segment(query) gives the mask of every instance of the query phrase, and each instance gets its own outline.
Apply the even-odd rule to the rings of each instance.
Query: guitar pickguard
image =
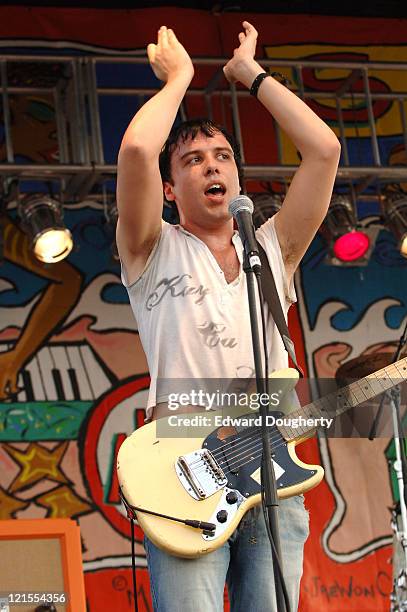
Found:
[[[227,435],[223,426],[213,431],[204,441],[201,449],[179,458],[176,464],[178,477],[186,489],[185,481],[192,480],[194,467],[203,464],[200,453],[207,453],[210,457],[206,471],[197,468],[196,475],[204,482],[203,475],[208,479],[212,470],[222,480],[214,480],[212,485],[197,493],[192,485],[188,490],[189,494],[198,500],[211,495],[216,491],[223,487],[222,495],[208,521],[216,526],[214,532],[204,532],[201,537],[208,542],[216,540],[229,530],[242,503],[251,496],[261,494],[261,465],[262,449],[261,430],[257,428],[247,428],[237,432],[235,428],[228,428]],[[277,489],[281,490],[298,485],[315,475],[315,470],[302,467],[293,461],[288,449],[288,445],[277,428],[268,428],[269,438],[271,442],[272,458]],[[190,479],[185,479],[179,466],[180,459],[187,463],[192,472]],[[275,413],[275,417],[281,416]]]
[[[216,459],[227,478],[227,487],[238,492],[244,497],[248,498],[261,492],[260,475],[262,448],[260,428],[249,428],[223,438],[219,433],[220,427],[210,433],[203,443],[203,448],[208,449]],[[288,446],[277,427],[268,427],[268,432],[271,442],[273,463],[276,480],[277,489],[280,490],[300,484],[306,481],[315,474],[315,470],[305,468],[297,464],[292,458],[288,450]],[[277,418],[282,415],[279,413],[271,413]]]

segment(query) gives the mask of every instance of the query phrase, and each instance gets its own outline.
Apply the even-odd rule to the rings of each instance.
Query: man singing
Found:
[[[153,419],[168,415],[168,381],[172,379],[233,378],[253,375],[254,368],[245,275],[242,269],[242,245],[228,210],[228,203],[239,194],[241,174],[239,152],[233,138],[222,128],[207,120],[188,121],[171,130],[180,104],[195,73],[190,57],[172,30],[163,25],[158,32],[157,44],[147,45],[148,56],[155,75],[164,82],[164,87],[139,110],[127,128],[119,152],[117,196],[119,215],[117,242],[122,263],[123,275],[152,377],[146,416]],[[226,79],[243,83],[273,116],[301,154],[301,163],[292,181],[281,209],[258,230],[256,236],[266,252],[285,314],[295,298],[293,274],[325,216],[330,200],[340,153],[339,143],[334,133],[295,95],[267,74],[255,60],[257,32],[246,20],[238,37],[240,45],[224,68]],[[261,508],[257,506],[248,511],[231,537],[222,547],[197,559],[181,559],[161,550],[146,538],[145,542],[154,608],[160,612],[220,612],[223,608],[223,590],[227,582],[232,612],[278,612],[275,601],[271,550]],[[297,609],[303,557],[303,546],[308,534],[308,519],[301,495],[281,502],[278,511],[284,574],[292,611]],[[266,305],[270,371],[287,367],[287,354]],[[176,204],[180,220],[179,226],[170,225],[162,221],[163,191],[167,200]]]

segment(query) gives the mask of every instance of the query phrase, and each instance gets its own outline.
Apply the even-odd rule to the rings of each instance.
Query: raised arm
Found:
[[[159,154],[167,138],[177,113],[180,104],[192,79],[194,71],[190,57],[171,29],[162,26],[158,33],[157,44],[148,44],[147,51],[150,63],[156,76],[165,83],[162,89],[144,104],[131,121],[124,135],[118,156],[117,202],[119,213],[119,220],[117,230],[117,242],[120,255],[125,266],[129,283],[133,282],[142,271],[155,242],[160,234],[163,199],[162,183],[159,170]]]
[[[275,216],[275,225],[288,276],[292,275],[326,215],[330,201],[340,155],[340,144],[335,134],[303,101],[273,78],[269,77],[263,80],[258,90],[258,99],[273,116],[281,128],[285,131],[301,154],[302,161],[291,183],[281,209]],[[239,81],[250,89],[254,80],[264,69],[254,60],[257,38],[257,32],[251,24],[243,21],[244,32],[239,33],[240,47],[234,51],[234,55],[224,68],[226,78],[230,81]]]

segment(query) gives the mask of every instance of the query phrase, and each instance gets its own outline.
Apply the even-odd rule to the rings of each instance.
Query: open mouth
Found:
[[[226,192],[226,188],[220,183],[213,183],[205,192],[205,194],[209,199],[214,200],[218,200],[222,199]]]

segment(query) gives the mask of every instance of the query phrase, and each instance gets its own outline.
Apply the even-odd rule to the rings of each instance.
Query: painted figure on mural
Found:
[[[19,336],[12,349],[0,354],[0,401],[14,398],[20,389],[17,382],[19,372],[29,360],[66,319],[78,301],[82,286],[83,277],[80,271],[67,261],[46,266],[34,257],[28,238],[13,218],[3,208],[0,212],[0,229],[3,235],[3,258],[49,282],[41,297],[36,302]],[[9,97],[10,126],[14,157],[17,162],[46,163],[54,163],[58,161],[58,148],[54,102],[52,96],[42,91],[64,81],[65,76],[62,64],[45,65],[26,62],[10,63],[8,70],[8,81],[10,86],[22,87],[35,85],[40,93],[36,95],[13,95]],[[5,128],[2,124],[0,139],[0,159],[5,161],[7,157],[5,134]]]
[[[163,88],[138,111],[125,133],[119,155],[117,192],[119,212],[117,239],[123,267],[123,277],[137,321],[152,378],[146,415],[154,419],[168,414],[168,390],[163,379],[215,377],[233,378],[242,366],[253,366],[247,310],[244,306],[246,281],[241,264],[242,245],[234,229],[227,205],[241,190],[239,153],[233,138],[222,128],[206,120],[191,120],[171,130],[181,102],[195,73],[190,57],[171,29],[161,26],[156,43],[148,45],[148,55],[153,71],[164,84]],[[293,274],[325,216],[330,200],[341,148],[334,133],[297,97],[270,76],[259,81],[256,97],[271,114],[290,138],[301,155],[301,163],[291,183],[281,210],[258,230],[257,237],[267,252],[285,313],[295,298]],[[227,581],[232,610],[276,610],[274,596],[270,546],[261,510],[257,507],[248,512],[228,542],[216,551],[195,560],[180,559],[161,551],[149,539],[145,541],[155,610],[163,612],[169,610],[222,610],[224,585]],[[308,533],[308,520],[301,496],[280,502],[279,517],[285,575],[292,610],[297,609],[303,556],[303,545]],[[258,32],[246,20],[238,37],[239,45],[223,71],[230,82],[238,81],[248,89],[264,69],[254,60]],[[271,319],[268,324],[270,370],[286,367],[287,358]],[[176,204],[181,219],[178,227],[162,223],[163,187],[166,199]],[[209,342],[202,330],[217,331],[219,342]],[[162,291],[175,277],[179,280],[178,290]]]
[[[80,271],[67,261],[63,261],[50,265],[45,265],[34,256],[28,237],[10,216],[3,211],[0,215],[0,230],[3,235],[3,258],[48,281],[48,285],[34,305],[26,323],[12,349],[5,352],[0,353],[0,401],[14,398],[19,391],[17,379],[20,371],[41,346],[68,316],[76,304],[81,294],[82,278]]]
[[[10,134],[14,158],[17,163],[59,163],[59,150],[57,133],[55,97],[48,91],[52,88],[66,85],[68,79],[63,63],[47,63],[22,61],[20,62],[9,62],[7,66],[7,79],[9,87],[15,87],[17,92],[8,96],[9,108]],[[0,160],[7,161],[7,151],[3,110],[2,108],[0,130]],[[30,88],[38,91],[30,93],[19,93],[17,88]]]

